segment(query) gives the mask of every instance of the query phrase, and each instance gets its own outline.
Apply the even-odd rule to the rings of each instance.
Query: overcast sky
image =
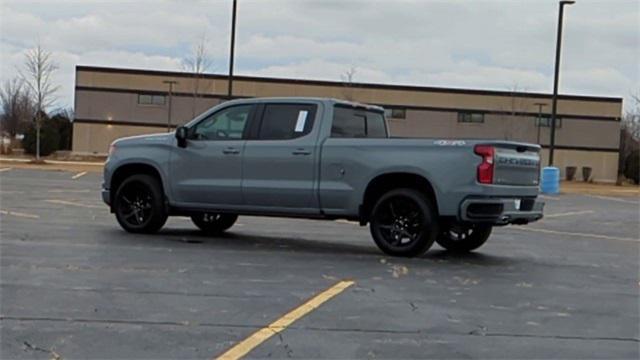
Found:
[[[506,90],[516,87],[521,90],[551,93],[558,5],[556,0],[383,1],[239,0],[235,74],[281,77],[338,80],[351,66],[356,68],[355,81],[363,82]],[[54,80],[61,86],[57,106],[71,106],[73,102],[74,69],[77,64],[164,70],[181,70],[181,60],[199,38],[206,36],[214,64],[212,72],[227,73],[231,0],[187,1],[1,1],[0,14],[1,45],[1,81],[15,76],[24,59],[24,51],[39,41],[52,53],[60,68]],[[640,0],[578,0],[576,4],[566,8],[560,90],[564,93],[626,97],[640,91]]]

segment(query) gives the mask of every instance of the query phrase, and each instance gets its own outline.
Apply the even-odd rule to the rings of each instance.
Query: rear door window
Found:
[[[263,113],[258,135],[258,139],[263,140],[283,140],[301,137],[312,131],[316,110],[316,105],[310,104],[266,104]]]
[[[334,115],[331,134],[332,137],[349,138],[387,138],[387,132],[383,112],[374,111],[362,109],[336,106],[334,110]]]

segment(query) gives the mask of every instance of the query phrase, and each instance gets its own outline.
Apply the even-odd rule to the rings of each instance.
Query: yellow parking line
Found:
[[[38,219],[40,218],[38,215],[25,213],[12,211],[2,210],[0,210],[0,214],[5,215],[12,215],[12,216],[28,218],[34,219]]]
[[[259,330],[244,340],[234,346],[221,355],[216,358],[219,360],[234,360],[239,359],[246,355],[255,348],[273,336],[281,332],[293,323],[311,312],[329,300],[342,292],[346,289],[354,284],[354,281],[341,281],[315,296],[303,304],[283,316],[266,327]]]
[[[68,205],[80,207],[89,208],[96,208],[105,209],[106,207],[101,206],[91,205],[80,203],[69,201],[55,199],[51,199],[49,200],[43,200],[46,202],[55,204]]]
[[[78,173],[71,177],[71,179],[75,179],[74,180],[79,178],[87,174],[87,171],[82,172]]]
[[[0,168],[0,172],[3,172],[11,170],[13,168],[8,167],[10,168]]]

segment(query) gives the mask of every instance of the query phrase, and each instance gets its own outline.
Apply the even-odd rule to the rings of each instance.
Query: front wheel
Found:
[[[129,232],[136,233],[152,233],[158,231],[166,222],[168,215],[164,203],[164,196],[160,182],[154,177],[147,175],[133,175],[123,181],[117,190],[114,199],[114,210],[117,220],[123,229]]]
[[[435,241],[444,248],[449,251],[461,253],[473,251],[483,245],[489,237],[492,231],[492,225],[466,225],[454,224],[444,229]]]
[[[199,213],[191,216],[193,223],[204,232],[210,234],[218,234],[223,232],[231,227],[237,220],[238,216],[234,214],[206,213]]]
[[[413,189],[396,189],[388,192],[379,199],[373,208],[370,221],[370,230],[373,238],[378,247],[385,253],[394,256],[411,257],[423,255],[432,245],[438,233],[438,226],[435,213],[434,206],[424,194]]]

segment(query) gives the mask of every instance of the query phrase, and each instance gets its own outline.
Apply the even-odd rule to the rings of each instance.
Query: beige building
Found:
[[[380,105],[386,108],[392,136],[447,138],[493,138],[540,143],[543,147],[543,159],[546,164],[550,130],[548,114],[551,110],[551,98],[549,94],[426,87],[368,84],[236,76],[233,85],[234,97],[303,96],[333,97]],[[190,73],[77,66],[76,73],[73,152],[102,154],[107,152],[109,144],[119,137],[164,131],[184,123],[205,110],[225,100],[227,91],[227,76],[202,74],[199,78]],[[564,170],[565,166],[593,167],[593,179],[597,181],[615,181],[617,176],[622,98],[564,95],[559,98],[556,137],[555,165]],[[176,81],[171,98],[171,122],[169,126],[169,86],[165,81]],[[542,118],[537,115],[542,104]]]

